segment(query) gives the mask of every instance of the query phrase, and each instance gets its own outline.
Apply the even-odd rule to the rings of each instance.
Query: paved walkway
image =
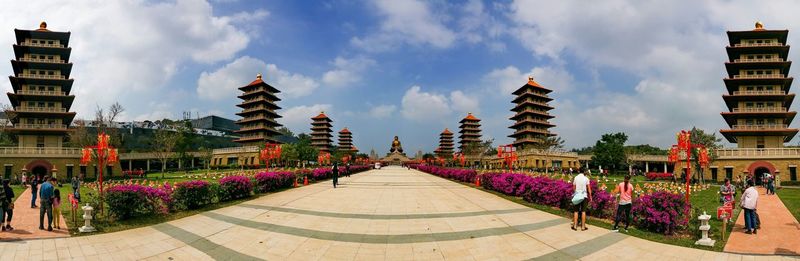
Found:
[[[93,260],[129,260],[136,259],[159,260],[408,260],[654,260],[725,260],[788,259],[784,257],[750,257],[685,248],[647,241],[595,227],[583,232],[571,231],[567,219],[523,206],[484,192],[430,175],[393,166],[341,179],[341,186],[335,189],[325,182],[265,196],[240,204],[157,225],[113,233],[90,236],[0,243],[0,260],[82,259]]]
[[[12,219],[12,227],[15,227],[13,231],[0,232],[0,241],[13,241],[25,239],[59,238],[70,237],[64,217],[61,220],[61,229],[57,229],[53,226],[53,231],[39,230],[39,222],[40,204],[38,198],[36,204],[38,208],[30,208],[31,196],[30,187],[18,196],[15,202],[15,207]],[[62,199],[65,194],[62,190]],[[48,222],[45,216],[44,222]]]
[[[758,200],[758,213],[761,220],[761,229],[754,235],[744,233],[744,212],[739,213],[735,226],[725,247],[725,252],[740,253],[775,254],[788,255],[800,255],[800,225],[793,215],[789,211],[777,195],[765,195],[766,190],[762,188],[758,188],[759,195]]]

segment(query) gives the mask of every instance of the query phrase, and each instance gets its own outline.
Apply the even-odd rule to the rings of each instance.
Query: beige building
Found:
[[[757,22],[754,30],[727,32],[730,44],[726,48],[728,60],[725,64],[728,74],[724,81],[727,90],[723,97],[729,111],[720,113],[730,127],[719,132],[730,142],[737,144],[737,148],[717,150],[718,159],[712,163],[705,176],[715,180],[732,179],[740,175],[749,175],[757,177],[767,173],[780,175],[782,180],[797,180],[797,163],[800,158],[800,151],[796,148],[784,148],[784,143],[790,141],[799,131],[789,127],[797,112],[788,110],[795,96],[790,90],[793,78],[788,75],[791,63],[788,59],[789,46],[786,41],[789,30],[768,30],[763,28],[763,24]]]

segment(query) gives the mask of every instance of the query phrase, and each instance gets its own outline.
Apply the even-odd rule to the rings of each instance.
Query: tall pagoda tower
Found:
[[[339,135],[338,146],[338,150],[342,152],[349,153],[356,153],[355,148],[352,143],[352,134],[345,126],[345,128],[341,130],[338,134]]]
[[[443,157],[449,156],[453,154],[454,150],[453,145],[454,147],[453,140],[453,133],[446,128],[445,129],[440,135],[439,147],[437,148],[435,152],[438,156]]]
[[[472,113],[468,113],[468,115],[459,122],[461,124],[459,134],[460,151],[465,152],[470,144],[477,143],[481,143],[480,124],[480,120],[472,115]]]
[[[68,133],[68,127],[72,122],[76,113],[69,110],[76,96],[70,94],[74,79],[69,78],[73,64],[69,62],[71,51],[69,44],[70,32],[57,32],[48,30],[46,22],[41,22],[39,29],[33,30],[23,30],[15,29],[16,42],[13,46],[15,60],[10,61],[15,75],[9,77],[14,93],[7,93],[8,97],[13,108],[13,112],[8,115],[13,127],[7,130],[17,135],[19,148],[36,147],[40,148],[49,147],[61,148]]]
[[[243,100],[238,106],[244,110],[235,114],[243,118],[236,122],[241,128],[236,132],[242,136],[234,141],[245,146],[257,146],[267,142],[277,143],[278,142],[275,138],[279,133],[276,129],[282,125],[276,122],[276,118],[282,118],[274,111],[282,108],[276,105],[276,102],[281,100],[275,95],[281,91],[262,81],[262,75],[259,73],[254,81],[245,86],[238,88],[244,93],[237,97]]]
[[[330,152],[330,149],[332,141],[332,120],[322,112],[320,114],[312,118],[311,136],[312,146],[316,148],[321,152]]]
[[[737,143],[739,148],[781,148],[797,134],[798,129],[788,128],[797,112],[788,110],[795,96],[789,91],[793,78],[788,76],[791,63],[788,59],[789,45],[786,44],[788,30],[765,30],[762,23],[756,22],[754,30],[742,31],[727,31],[730,45],[726,49],[729,59],[725,64],[728,75],[724,80],[727,90],[723,97],[729,111],[720,113],[730,128],[719,131],[730,143]]]
[[[516,131],[508,137],[514,138],[514,146],[519,149],[542,143],[547,136],[556,136],[547,129],[555,126],[548,121],[554,117],[547,112],[555,108],[548,105],[548,102],[554,100],[547,95],[553,91],[544,87],[534,81],[533,77],[529,77],[527,83],[512,93],[516,98],[511,102],[517,104],[510,110],[516,114],[509,119],[516,122],[510,127]]]

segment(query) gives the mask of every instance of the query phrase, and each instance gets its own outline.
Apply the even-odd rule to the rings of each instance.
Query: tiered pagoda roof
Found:
[[[355,153],[356,151],[354,145],[353,147],[352,138],[352,134],[346,127],[339,132],[338,149],[339,151],[347,153]]]
[[[786,42],[789,30],[766,30],[761,23],[757,21],[755,30],[741,31],[728,31],[729,44],[726,48],[729,60],[725,64],[728,75],[724,80],[727,91],[723,97],[729,111],[720,113],[730,128],[719,131],[729,142],[738,143],[739,147],[765,147],[765,140],[774,139],[787,142],[797,134],[798,129],[788,128],[797,112],[788,110],[796,94],[789,93],[793,78],[788,76],[791,63],[788,59],[789,46]],[[782,143],[775,144],[771,146],[782,146]],[[766,147],[770,146],[768,141]]]
[[[554,108],[547,103],[554,100],[547,95],[553,91],[542,86],[533,79],[533,77],[529,77],[528,82],[524,85],[512,93],[516,97],[511,103],[517,104],[510,110],[516,113],[510,119],[516,122],[510,127],[516,131],[508,137],[515,138],[514,147],[521,148],[541,143],[543,138],[550,136],[555,136],[555,134],[550,132],[549,128],[556,127],[548,121],[555,117],[548,113]]]
[[[435,150],[435,153],[441,157],[444,157],[452,155],[454,151],[453,134],[449,129],[445,128],[445,129],[440,135],[439,147]]]
[[[330,149],[332,141],[332,120],[322,112],[320,114],[312,118],[311,137],[312,146],[316,148],[321,152],[330,152]]]
[[[280,109],[275,103],[281,100],[275,95],[281,91],[262,81],[262,75],[258,74],[255,80],[245,86],[238,88],[244,93],[237,98],[242,99],[242,103],[236,105],[244,110],[235,114],[243,118],[236,122],[241,128],[235,132],[241,135],[240,138],[234,141],[244,145],[255,146],[259,145],[265,142],[277,143],[278,142],[274,137],[280,134],[276,129],[282,125],[276,122],[276,118],[282,118],[274,111]]]
[[[15,29],[16,42],[13,46],[14,58],[11,62],[14,74],[9,78],[13,91],[7,94],[14,111],[8,115],[13,127],[6,129],[18,135],[20,147],[55,146],[60,147],[76,114],[69,111],[76,96],[70,94],[74,80],[70,78],[72,64],[69,60],[71,49],[68,44],[71,32],[57,32],[48,30],[46,22],[41,22],[39,30],[23,30]],[[47,143],[39,143],[36,137],[44,136]],[[53,136],[57,138],[47,138]]]
[[[479,119],[472,115],[472,113],[468,113],[468,115],[460,121],[459,142],[461,151],[464,152],[470,143],[481,143],[480,123],[480,119]]]

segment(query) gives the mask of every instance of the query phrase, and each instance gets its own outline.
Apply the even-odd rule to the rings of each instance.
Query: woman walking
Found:
[[[15,196],[13,190],[9,185],[9,180],[3,180],[3,188],[8,204],[3,206],[5,211],[4,212],[4,216],[0,216],[0,227],[2,227],[2,231],[10,231],[14,229],[10,224],[13,216],[14,200]]]
[[[619,201],[615,217],[615,222],[612,231],[615,232],[619,232],[618,225],[624,214],[625,216],[625,226],[624,231],[628,233],[628,228],[630,223],[631,217],[632,200],[633,186],[630,182],[630,175],[626,175],[624,178],[624,182],[618,184],[612,193],[613,194],[619,193]]]
[[[740,206],[744,209],[745,229],[745,233],[750,234],[757,234],[756,225],[757,227],[756,214],[757,203],[758,197],[758,193],[755,187],[755,182],[751,180],[747,182],[748,187],[743,193]]]
[[[735,197],[735,186],[733,186],[730,182],[730,180],[726,178],[725,181],[724,186],[723,184],[720,188],[720,201],[723,205],[729,202],[733,202],[733,201]]]
[[[332,179],[334,188],[336,188],[338,184],[338,163],[334,162],[332,169]]]

